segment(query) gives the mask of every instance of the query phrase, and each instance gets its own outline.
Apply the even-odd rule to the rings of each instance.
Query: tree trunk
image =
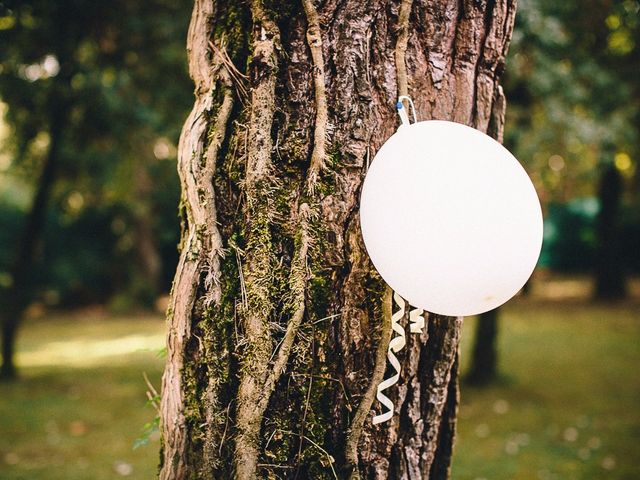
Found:
[[[624,298],[626,294],[624,263],[620,246],[620,211],[623,185],[621,175],[616,166],[612,163],[603,168],[600,180],[599,191],[600,210],[597,218],[596,227],[597,243],[595,273],[595,298],[605,300],[612,300]]]
[[[489,383],[497,377],[497,346],[498,324],[500,307],[479,315],[476,331],[470,371],[467,376],[467,381],[472,384],[484,385]],[[499,85],[493,101],[491,120],[487,129],[487,133],[501,143],[503,142],[506,105],[506,99],[502,89]],[[522,292],[527,292],[531,282],[530,278],[523,287]]]
[[[474,385],[486,385],[495,379],[497,374],[497,349],[496,345],[498,325],[498,316],[499,308],[481,314],[478,319],[475,334],[475,339],[472,353],[471,368],[466,378],[467,382]]]
[[[341,478],[447,478],[450,466],[458,398],[457,351],[462,319],[429,315],[422,335],[409,335],[406,349],[399,353],[403,375],[391,394],[398,411],[390,422],[372,426],[376,387],[385,374],[392,297],[368,260],[360,234],[358,212],[359,191],[369,162],[398,125],[394,105],[398,94],[410,93],[422,119],[450,119],[487,131],[502,126],[505,101],[498,83],[515,17],[514,0],[492,2],[431,0],[323,2],[236,2],[196,0],[188,37],[189,66],[197,98],[181,134],[178,165],[182,188],[183,237],[168,315],[167,364],[163,378],[161,479]]]
[[[136,303],[148,308],[153,307],[156,300],[162,289],[162,258],[158,248],[154,226],[154,211],[151,197],[154,187],[152,179],[149,173],[149,166],[146,157],[141,155],[137,160],[134,166],[134,173],[133,196],[135,203],[133,207],[133,214],[135,222],[135,244],[136,263],[132,270],[132,278],[128,286]]]
[[[66,117],[66,106],[59,101],[53,101],[53,106],[51,111],[49,133],[50,142],[48,151],[44,161],[41,174],[36,189],[36,193],[30,210],[25,220],[25,224],[17,248],[17,253],[11,269],[12,285],[4,292],[3,308],[0,314],[0,320],[2,327],[2,364],[0,368],[0,379],[9,380],[16,378],[16,369],[14,359],[14,350],[17,331],[24,312],[30,301],[30,276],[34,261],[35,250],[42,233],[45,223],[50,191],[56,177],[63,125]]]

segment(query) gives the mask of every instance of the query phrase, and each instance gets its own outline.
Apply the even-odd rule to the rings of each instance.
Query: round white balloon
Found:
[[[360,216],[363,239],[371,260],[383,279],[412,305],[437,314],[456,316],[474,315],[496,308],[514,296],[529,278],[537,262],[542,245],[543,225],[541,209],[535,189],[524,169],[511,153],[491,137],[464,125],[446,121],[424,121],[401,127],[381,148],[375,157],[365,178],[362,190]]]

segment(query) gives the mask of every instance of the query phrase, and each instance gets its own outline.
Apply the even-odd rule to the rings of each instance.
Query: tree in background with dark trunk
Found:
[[[2,362],[0,369],[0,379],[9,380],[16,378],[16,371],[14,355],[15,338],[22,317],[31,299],[31,285],[30,278],[34,264],[35,251],[41,238],[52,186],[55,180],[59,166],[62,138],[66,121],[68,107],[64,100],[64,93],[58,89],[57,95],[52,95],[52,101],[49,125],[49,146],[44,161],[33,201],[25,222],[18,246],[16,256],[10,272],[12,283],[3,293],[2,303],[4,307],[0,313],[0,317],[2,340],[1,344]]]
[[[0,6],[0,103],[8,105],[2,121],[7,123],[11,132],[1,149],[12,158],[9,166],[0,166],[0,214],[12,209],[24,217],[17,228],[3,230],[0,260],[0,319],[2,338],[2,377],[15,377],[14,355],[16,334],[25,309],[31,302],[43,300],[44,289],[73,307],[85,301],[106,301],[116,288],[149,306],[161,291],[161,265],[157,238],[166,233],[157,217],[158,193],[155,184],[165,171],[173,174],[169,151],[155,156],[154,142],[175,143],[184,114],[178,106],[188,102],[189,83],[183,67],[185,25],[174,20],[179,12],[188,15],[190,4],[168,0],[141,2],[118,1],[99,4],[88,0],[62,0],[54,2],[43,0],[1,1]],[[49,232],[73,231],[72,247]],[[14,192],[32,196],[33,200],[21,203]],[[163,182],[162,196],[170,198],[170,184]],[[177,230],[173,224],[169,233],[171,243],[175,243]],[[101,287],[114,284],[113,290]]]
[[[0,300],[2,307],[0,311],[2,364],[0,368],[0,379],[9,380],[16,378],[14,350],[17,331],[25,310],[31,300],[31,284],[36,250],[41,239],[50,200],[50,193],[59,173],[64,139],[70,107],[69,82],[74,72],[71,67],[72,63],[72,48],[62,35],[57,35],[48,47],[56,53],[58,70],[40,94],[42,101],[39,111],[28,112],[34,115],[21,127],[29,133],[22,140],[21,154],[25,151],[31,136],[35,136],[38,126],[48,133],[48,146],[42,162],[31,205],[25,219],[10,269],[11,284],[4,291],[0,291]],[[68,30],[70,39],[75,39],[71,25],[72,19],[64,15],[54,15],[53,21],[55,34]],[[2,72],[9,77],[9,86],[14,88],[15,98],[8,98],[10,106],[13,101],[23,107],[21,96],[29,93],[22,92],[9,72]],[[29,98],[25,103],[33,108]],[[39,112],[43,118],[35,118]],[[32,52],[25,52],[25,56],[29,56]],[[6,80],[2,78],[4,88]],[[9,97],[14,92],[8,91]],[[60,14],[60,10],[53,10]],[[7,55],[12,61],[11,55]]]
[[[188,36],[189,72],[195,84],[195,103],[182,131],[178,157],[183,225],[180,257],[167,316],[167,362],[163,378],[161,409],[161,479],[345,478],[444,479],[449,476],[458,401],[458,345],[462,319],[429,314],[423,334],[411,335],[401,357],[403,374],[392,395],[398,412],[389,423],[372,426],[376,386],[384,377],[390,331],[391,293],[370,265],[360,234],[358,214],[359,191],[370,160],[398,125],[394,105],[399,94],[411,94],[422,119],[450,119],[496,135],[502,131],[505,103],[499,82],[515,16],[515,1],[478,2],[441,0],[286,2],[196,0]]]
[[[619,299],[626,297],[625,270],[620,234],[621,230],[620,219],[623,186],[622,177],[619,171],[613,162],[608,162],[602,168],[598,191],[598,195],[600,206],[596,223],[596,235],[597,239],[595,273],[595,295],[596,299],[611,300]]]
[[[499,308],[480,314],[477,320],[471,359],[471,366],[465,380],[471,385],[482,386],[490,383],[497,378],[497,340],[498,328]]]
[[[497,362],[498,356],[497,343],[500,306],[478,316],[475,332],[474,342],[470,369],[465,378],[468,383],[478,386],[487,385],[497,378]],[[495,111],[500,112],[500,116],[494,117],[494,121],[490,123],[486,132],[502,144],[504,137],[504,116],[506,108],[506,98],[502,94],[495,102]]]

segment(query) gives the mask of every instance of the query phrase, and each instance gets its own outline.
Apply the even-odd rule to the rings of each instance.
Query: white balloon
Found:
[[[464,316],[478,314],[500,306],[516,294],[529,278],[537,262],[542,245],[543,225],[540,203],[533,185],[524,169],[511,153],[491,137],[464,125],[446,121],[426,121],[402,126],[381,148],[373,160],[363,184],[360,209],[361,226],[364,243],[374,265],[384,280],[413,306],[441,315]]]

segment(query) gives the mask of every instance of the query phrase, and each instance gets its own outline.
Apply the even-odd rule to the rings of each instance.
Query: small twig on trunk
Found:
[[[340,479],[339,478],[336,472],[334,467],[335,459],[321,446],[306,436],[303,436],[303,438],[315,447],[324,455],[325,455],[331,469],[333,475],[336,480]],[[281,433],[296,436],[297,434],[293,432],[284,430],[277,430]]]
[[[301,420],[301,427],[299,437],[298,451],[296,457],[296,472],[293,480],[297,480],[300,470],[300,466],[299,459],[301,458],[303,442],[305,425],[308,411],[311,393],[313,381],[313,376],[309,376],[309,383],[305,400],[305,404],[303,412],[303,416]]]
[[[330,315],[317,320],[316,320],[313,322],[311,322],[311,325],[315,325],[324,321],[331,320],[333,320],[340,317],[342,315],[339,313],[337,314]]]
[[[249,96],[247,89],[244,82],[250,78],[238,70],[229,56],[223,43],[220,49],[213,42],[209,41],[208,44],[226,67],[229,74],[238,88],[239,97],[244,101],[248,100]]]
[[[226,414],[225,425],[222,436],[220,442],[219,448],[218,455],[222,455],[222,450],[226,436],[227,431],[229,423],[229,415],[230,411],[231,403],[229,403],[226,409]]]
[[[299,376],[304,377],[311,377],[315,379],[326,380],[338,383],[340,386],[345,398],[346,404],[346,408],[350,413],[353,409],[349,401],[349,397],[343,382],[339,379],[326,375],[314,375],[305,373],[301,373],[291,372],[291,377]]]

